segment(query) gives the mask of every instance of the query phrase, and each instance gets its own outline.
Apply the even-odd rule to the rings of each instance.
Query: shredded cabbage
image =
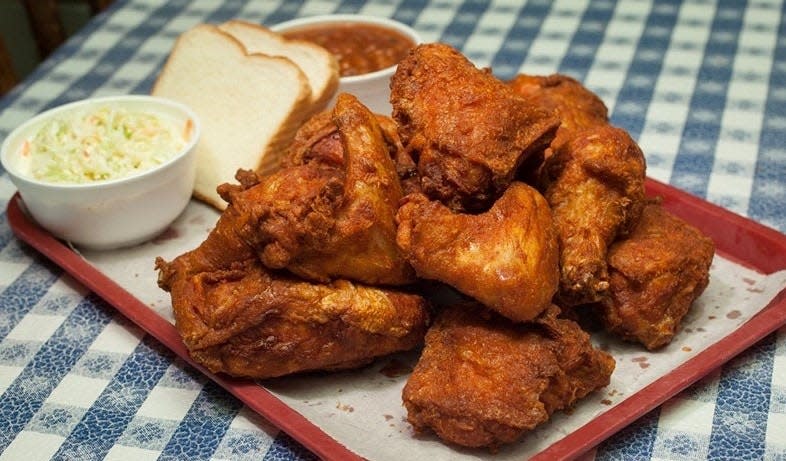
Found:
[[[115,179],[147,170],[166,161],[184,148],[189,135],[190,123],[183,127],[177,126],[173,120],[144,112],[106,106],[93,111],[78,113],[68,118],[57,118],[48,122],[22,147],[30,157],[32,176],[39,180],[62,183],[83,183]]]

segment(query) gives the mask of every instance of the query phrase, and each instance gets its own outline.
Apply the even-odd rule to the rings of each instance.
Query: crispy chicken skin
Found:
[[[314,162],[330,167],[341,168],[344,164],[345,153],[338,126],[334,122],[332,109],[318,113],[313,116],[297,131],[293,140],[283,158],[281,167],[286,168]],[[395,123],[390,117],[379,114],[374,114],[379,125],[384,145],[394,162],[396,169],[402,181],[413,176],[416,172],[416,166],[411,158],[405,152],[397,131],[397,127]]]
[[[566,75],[558,74],[543,76],[520,74],[507,83],[518,94],[528,98],[538,106],[543,107],[556,113],[560,120],[560,124],[555,136],[547,152],[558,149],[584,129],[607,124],[608,120],[608,112],[607,108],[601,99],[575,79]]]
[[[204,272],[226,269],[236,262],[254,258],[256,253],[253,243],[242,235],[256,225],[256,219],[252,212],[244,205],[264,201],[268,192],[264,187],[258,187],[260,179],[256,173],[246,170],[240,170],[235,174],[239,184],[235,185],[226,184],[219,187],[219,192],[230,205],[224,210],[205,241],[195,250],[190,251],[169,262],[160,257],[156,258],[156,267],[158,271],[158,285],[165,290],[169,290],[176,276],[185,277]],[[318,189],[331,179],[330,175],[320,175],[320,170],[314,169],[313,174],[308,180],[318,187],[299,187],[303,190]],[[306,181],[306,175],[298,174],[295,179]],[[308,200],[308,197],[297,196],[293,198]],[[242,196],[238,201],[234,198]]]
[[[282,160],[281,168],[288,168],[314,162],[335,168],[342,168],[344,164],[344,150],[337,127],[333,120],[333,110],[327,110],[314,115],[301,126],[296,133]]]
[[[193,359],[213,372],[222,372],[233,376],[263,379],[304,371],[352,368],[366,364],[378,356],[413,348],[421,344],[427,327],[429,314],[425,300],[418,295],[359,285],[346,281],[336,281],[330,284],[316,284],[274,274],[262,266],[256,258],[233,262],[226,268],[195,272],[186,264],[171,264],[165,286],[171,293],[176,326]],[[188,259],[201,251],[201,247],[177,259]]]
[[[545,187],[544,195],[552,209],[560,244],[560,287],[558,298],[560,305],[571,306],[600,300],[608,290],[608,275],[606,261],[608,246],[619,236],[625,235],[638,220],[644,203],[645,161],[642,151],[631,137],[623,130],[606,124],[580,132],[545,161],[543,170]]]
[[[403,390],[403,400],[408,420],[417,433],[433,430],[441,439],[461,446],[494,448],[517,440],[526,432],[547,420],[553,412],[567,408],[591,392],[608,384],[615,365],[614,359],[605,352],[593,348],[588,335],[573,321],[557,318],[558,308],[551,307],[531,323],[515,324],[479,306],[458,305],[447,308],[439,314],[426,336],[425,348],[420,359]]]
[[[238,237],[254,248],[263,264],[272,269],[285,269],[303,278],[322,283],[337,279],[348,279],[368,284],[402,285],[414,282],[414,272],[398,251],[395,241],[395,214],[403,194],[397,173],[377,120],[353,95],[341,94],[338,99],[331,118],[336,127],[344,158],[338,166],[330,135],[320,137],[309,149],[290,150],[290,164],[269,176],[257,180],[258,184],[222,185],[220,192],[233,208],[232,215],[242,216],[242,225],[231,226]]]
[[[441,201],[453,210],[475,212],[485,210],[512,181],[518,168],[526,158],[546,148],[551,141],[558,125],[558,119],[551,113],[516,95],[511,88],[496,78],[487,70],[478,69],[454,48],[444,44],[433,43],[416,46],[399,64],[390,84],[393,119],[397,122],[400,136],[406,150],[416,162],[423,192],[431,198]]]
[[[170,293],[178,329],[192,356],[213,371],[255,378],[273,377],[298,371],[352,367],[386,353],[409,349],[421,343],[428,321],[427,305],[422,296],[358,284],[346,280],[392,285],[413,282],[415,273],[396,248],[394,217],[401,195],[396,171],[375,117],[352,96],[341,95],[331,118],[338,132],[344,158],[338,161],[335,148],[319,128],[324,122],[317,121],[301,133],[303,139],[318,140],[302,151],[302,159],[264,177],[250,171],[237,171],[238,184],[223,184],[218,192],[229,204],[201,246],[168,262],[158,257],[159,286]],[[323,282],[313,283],[273,269],[269,266]]]
[[[429,199],[422,194],[408,195],[397,213],[398,229],[397,242],[419,277],[441,281],[515,321],[530,321],[549,306],[558,286],[558,244],[551,213],[546,202],[539,192],[524,183],[514,181],[488,211],[473,215],[453,211],[438,201]]]
[[[695,299],[703,292],[709,281],[709,270],[714,254],[714,243],[697,229],[663,209],[658,200],[647,204],[637,225],[627,237],[617,241],[610,247],[608,258],[610,277],[609,295],[601,304],[601,317],[607,329],[625,339],[642,343],[648,350],[655,350],[669,343]]]

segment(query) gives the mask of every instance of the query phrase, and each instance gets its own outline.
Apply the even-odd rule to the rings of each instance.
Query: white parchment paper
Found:
[[[669,346],[657,352],[648,352],[643,348],[603,336],[594,337],[594,342],[614,356],[617,364],[609,386],[586,397],[569,414],[558,412],[547,422],[515,444],[504,448],[493,457],[498,460],[521,459],[539,452],[672,370],[738,328],[768,304],[786,285],[786,271],[763,275],[716,255],[711,270],[710,284],[683,321],[682,328]],[[273,394],[317,425],[325,432],[359,455],[373,460],[427,459],[431,460],[487,459],[489,454],[486,450],[463,450],[447,446],[432,436],[414,436],[406,420],[406,414],[401,402],[401,391],[417,356],[416,352],[383,358],[370,367],[349,372],[289,377],[269,381],[264,384]],[[169,295],[157,287],[153,261],[158,255],[168,260],[201,244],[219,216],[215,210],[193,201],[170,229],[153,241],[133,248],[104,252],[81,251],[84,258],[168,321],[173,322]]]

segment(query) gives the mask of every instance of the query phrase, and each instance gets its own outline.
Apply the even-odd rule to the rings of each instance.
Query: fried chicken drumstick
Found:
[[[608,288],[608,276],[606,260],[608,247],[618,236],[626,234],[639,218],[644,202],[645,163],[643,153],[635,142],[624,130],[607,125],[583,131],[555,152],[544,164],[547,185],[544,195],[551,206],[560,242],[560,302],[568,306],[601,300]]]
[[[587,334],[573,321],[557,318],[558,308],[552,306],[532,323],[515,324],[479,306],[451,306],[440,313],[427,334],[425,347],[421,358],[404,387],[403,398],[408,420],[417,432],[432,430],[445,441],[468,447],[494,447],[515,441],[528,431],[547,420],[553,412],[570,407],[579,399],[608,383],[616,362],[610,355],[593,347]]]
[[[409,194],[397,213],[398,227],[397,242],[419,277],[441,281],[515,321],[530,321],[549,306],[558,286],[558,244],[549,206],[538,191],[523,183],[514,181],[488,211],[474,215],[452,211],[440,202],[430,200],[423,194]]]
[[[423,192],[432,199],[440,200],[453,210],[476,212],[488,208],[512,181],[518,168],[527,157],[546,148],[553,137],[559,121],[553,114],[519,97],[506,85],[486,70],[479,69],[449,45],[435,43],[419,45],[400,63],[391,81],[391,103],[393,107],[393,119],[397,122],[404,147],[416,162]]]
[[[556,134],[545,154],[545,163],[527,178],[542,191],[553,210],[561,246],[561,279],[558,300],[561,306],[569,306],[598,301],[606,295],[608,287],[608,274],[605,260],[609,244],[619,236],[624,236],[638,220],[644,200],[645,160],[640,148],[626,132],[609,124],[607,108],[599,98],[575,79],[564,75],[536,76],[521,74],[507,83],[518,94],[539,105],[554,111],[562,121]]]

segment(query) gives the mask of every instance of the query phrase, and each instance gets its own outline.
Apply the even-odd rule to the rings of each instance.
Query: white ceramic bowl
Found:
[[[374,112],[390,116],[392,110],[389,100],[390,91],[389,86],[390,79],[398,66],[394,65],[368,74],[341,77],[337,94],[343,92],[353,94],[365,105]],[[422,43],[421,37],[414,29],[407,25],[391,19],[371,16],[346,14],[331,14],[299,18],[273,25],[270,29],[280,33],[308,27],[336,24],[351,24],[355,23],[375,25],[392,29],[409,38],[416,44]],[[329,104],[330,108],[335,101],[335,97]]]
[[[195,147],[200,133],[200,124],[195,114],[184,105],[158,97],[138,95],[128,95],[88,99],[68,104],[43,112],[16,128],[5,140],[0,148],[0,159],[11,180],[18,189],[26,208],[35,221],[55,236],[77,246],[93,249],[109,249],[133,245],[150,239],[165,230],[185,208],[191,198],[195,177]],[[117,179],[76,184],[46,182],[33,177],[21,148],[24,142],[31,137],[52,117],[67,117],[69,113],[81,112],[105,106],[150,112],[162,118],[167,117],[184,126],[190,120],[193,128],[184,148],[162,164],[141,172]]]

